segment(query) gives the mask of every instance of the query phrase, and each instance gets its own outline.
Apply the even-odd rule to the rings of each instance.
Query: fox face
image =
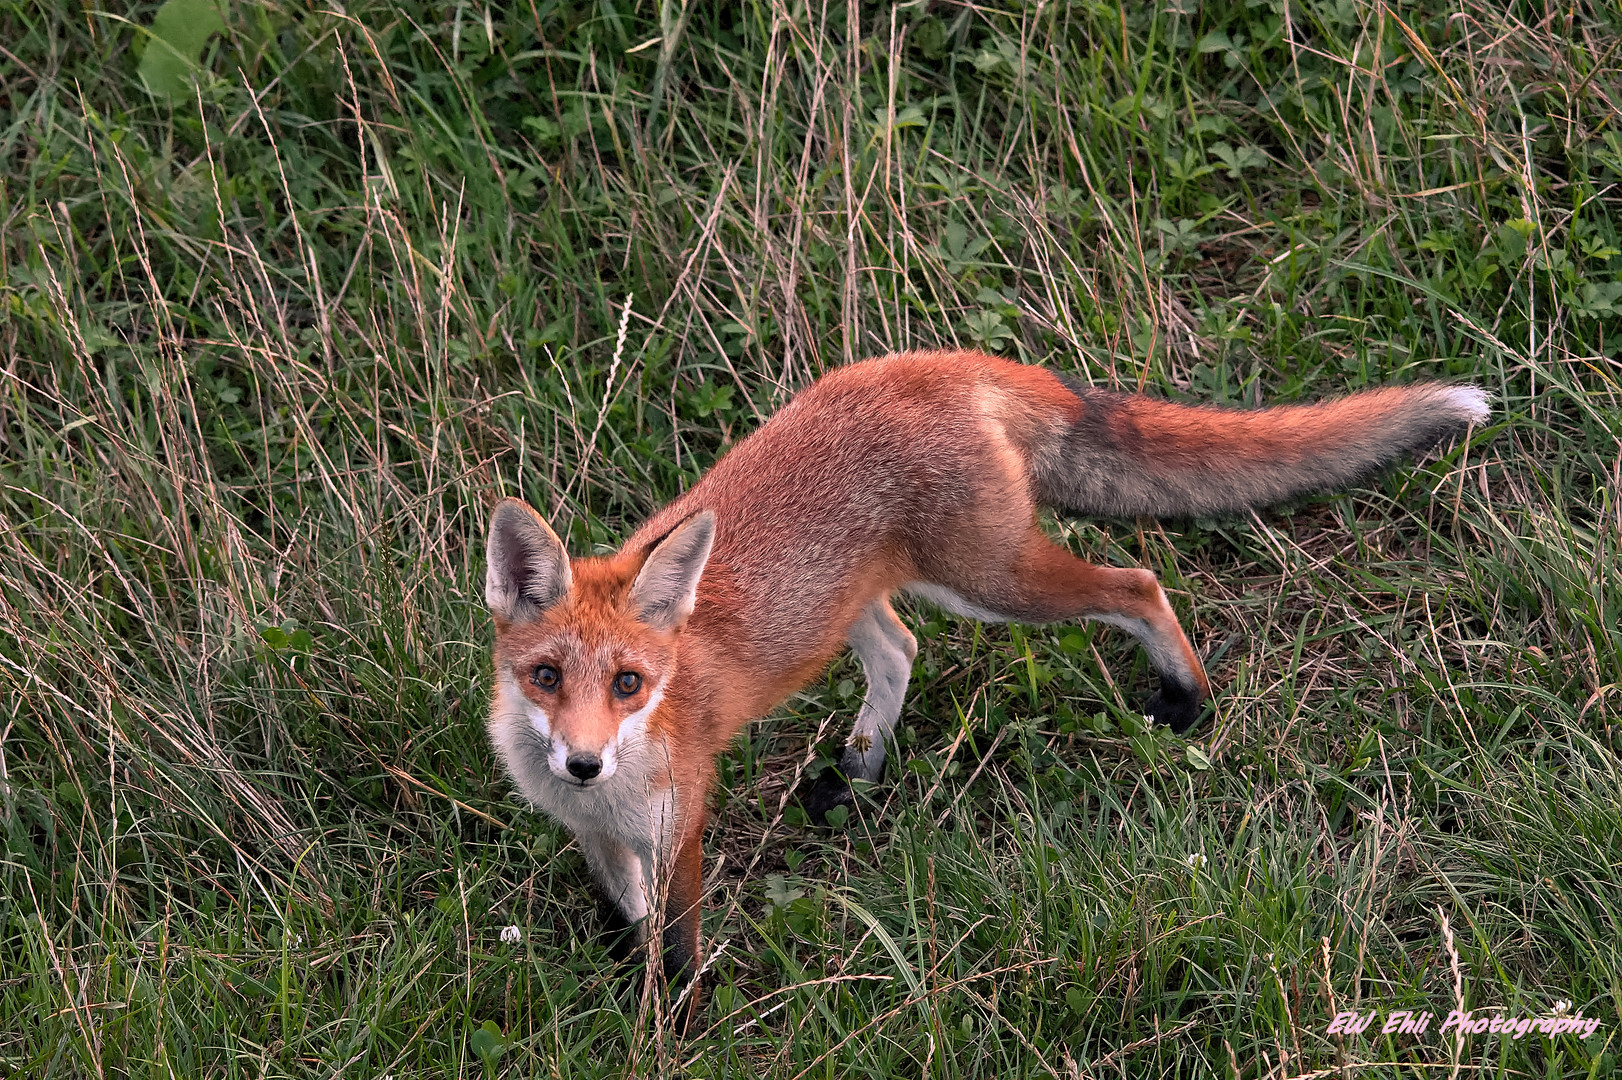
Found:
[[[583,787],[613,779],[623,759],[645,754],[649,719],[659,706],[675,666],[674,635],[651,629],[613,600],[629,582],[616,589],[587,589],[577,584],[575,595],[547,611],[538,622],[514,626],[497,647],[496,664],[507,713],[522,715],[551,776]]]
[[[486,599],[497,626],[491,734],[505,765],[531,800],[573,826],[600,819],[607,803],[634,790],[643,797],[669,784],[660,707],[677,669],[677,640],[690,612],[713,539],[714,515],[696,513],[644,551],[571,561],[558,537],[528,505],[511,498],[496,506],[489,537]]]

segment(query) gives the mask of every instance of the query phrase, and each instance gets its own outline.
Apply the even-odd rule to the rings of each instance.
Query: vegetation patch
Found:
[[[110,8],[0,1],[0,1074],[23,1076],[1206,1076],[1609,1075],[1618,1042],[1622,892],[1622,435],[1619,16],[1613,6],[1291,0],[1014,5],[628,2],[255,4],[178,0]],[[1048,521],[1078,555],[1158,572],[1213,677],[1216,717],[1188,741],[1142,723],[1151,674],[1135,643],[1112,628],[984,626],[919,606],[902,612],[921,640],[899,753],[839,829],[810,826],[792,793],[831,759],[862,696],[852,659],[733,744],[707,844],[707,999],[691,1036],[675,1038],[654,979],[609,961],[582,856],[501,777],[483,731],[489,662],[481,538],[495,498],[524,496],[579,553],[609,548],[822,371],[887,350],[971,346],[1061,370],[1090,384],[1230,405],[1302,400],[1422,377],[1475,382],[1494,395],[1493,422],[1452,447],[1347,492],[1232,521]],[[1510,1036],[1437,1031],[1451,1012],[1514,1019],[1599,1018]],[[1433,1013],[1427,1032],[1382,1031],[1396,1011]],[[1382,1018],[1352,1034],[1338,1015]]]

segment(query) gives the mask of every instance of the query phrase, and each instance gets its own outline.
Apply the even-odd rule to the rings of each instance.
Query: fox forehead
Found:
[[[584,559],[572,561],[573,586],[568,595],[533,622],[510,624],[497,633],[496,663],[517,666],[548,662],[581,673],[610,670],[627,663],[660,666],[673,645],[671,637],[639,621],[625,601],[635,568],[622,567],[619,557],[600,559]]]
[[[611,620],[581,620],[564,617],[546,621],[553,625],[535,624],[512,628],[497,642],[497,663],[515,667],[549,663],[567,672],[581,673],[614,670],[626,665],[661,666],[671,647],[662,635],[631,618],[621,616]]]

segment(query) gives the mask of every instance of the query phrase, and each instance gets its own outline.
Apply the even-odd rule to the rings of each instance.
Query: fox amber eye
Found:
[[[533,683],[542,690],[553,691],[557,689],[561,680],[560,674],[555,668],[548,665],[540,665],[533,670],[531,678]]]
[[[629,697],[635,694],[641,686],[642,680],[641,676],[634,672],[626,671],[619,674],[616,678],[614,684],[614,690],[617,695],[623,698]]]

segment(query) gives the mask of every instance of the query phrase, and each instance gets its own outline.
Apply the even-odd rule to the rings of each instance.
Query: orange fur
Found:
[[[570,560],[540,517],[515,499],[500,503],[492,520],[487,595],[497,626],[491,736],[525,795],[573,829],[607,898],[632,922],[665,905],[667,967],[689,972],[698,955],[702,833],[715,759],[739,729],[809,682],[849,643],[868,670],[870,689],[841,766],[846,774],[877,780],[916,648],[887,601],[903,588],[965,615],[1032,622],[1095,618],[1121,626],[1144,642],[1163,684],[1148,710],[1181,730],[1196,719],[1209,690],[1204,671],[1154,576],[1149,571],[1091,566],[1049,541],[1035,524],[1038,505],[1097,512],[1220,513],[1344,482],[1484,416],[1485,398],[1469,388],[1426,386],[1375,391],[1328,404],[1244,412],[1182,406],[1078,388],[1048,371],[972,353],[911,353],[864,362],[828,374],[725,455],[697,485],[647,521],[614,556]],[[813,795],[829,805],[848,799],[848,788],[830,771]],[[627,673],[638,676],[638,692],[622,696],[613,689]]]

